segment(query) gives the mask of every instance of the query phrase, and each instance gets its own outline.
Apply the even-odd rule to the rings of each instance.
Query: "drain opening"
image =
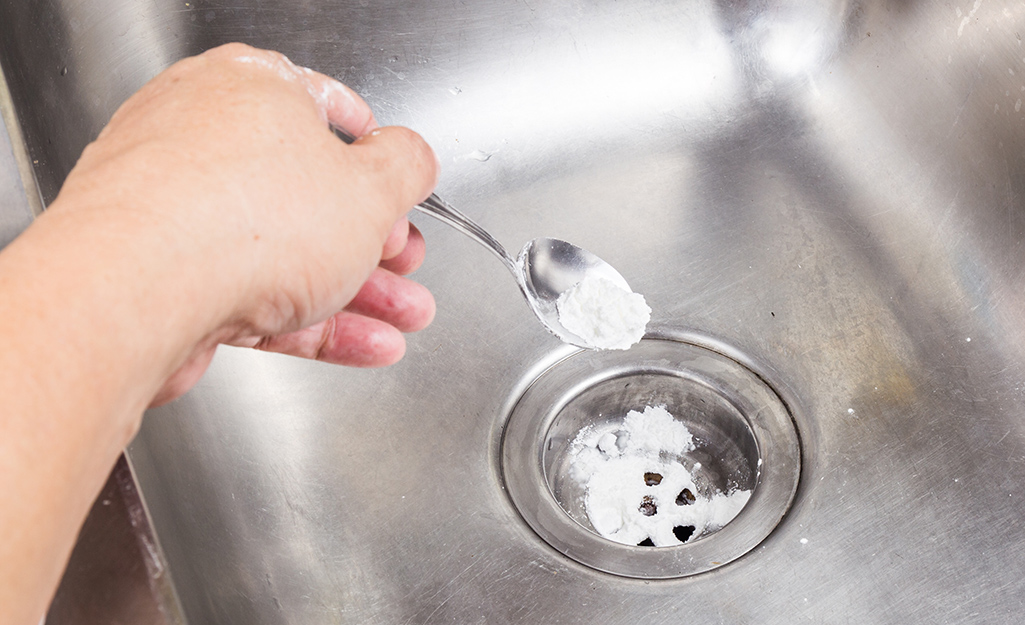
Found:
[[[681,543],[686,543],[692,536],[697,529],[693,526],[675,526],[672,530],[673,533]],[[654,547],[656,546],[650,537],[647,537],[636,545],[640,547]]]
[[[715,351],[686,341],[647,338],[626,352],[577,352],[538,376],[514,404],[502,440],[502,470],[508,492],[521,515],[540,537],[566,556],[604,572],[649,579],[680,577],[716,568],[750,551],[768,535],[784,515],[795,492],[800,469],[800,449],[789,410],[761,377],[725,354],[731,351],[724,346]],[[659,430],[652,440],[623,425],[626,415],[660,407],[688,434],[685,442],[678,429]],[[596,483],[581,466],[581,441],[598,471],[608,470],[597,483],[611,493],[625,496],[599,511],[594,504]],[[729,514],[713,519],[699,514],[711,501],[746,492]],[[635,453],[647,444],[654,451],[646,454]]]
[[[682,543],[686,543],[694,533],[697,529],[693,526],[677,526],[672,529],[674,534]]]
[[[624,391],[630,404],[643,403],[642,397],[634,397],[630,389],[651,390],[652,384],[667,383],[678,386],[677,379],[639,382],[630,375],[630,382],[616,377],[593,386],[563,408],[553,429],[560,440],[571,427],[579,427],[569,445],[554,446],[546,454],[545,466],[550,487],[557,500],[577,522],[605,538],[626,545],[638,545],[648,539],[656,547],[674,546],[711,536],[734,519],[749,499],[757,470],[756,442],[744,422],[734,423],[738,418],[723,401],[713,402],[702,388],[677,387],[674,409],[686,415],[686,420],[677,418],[664,406],[648,406],[622,414]],[[689,533],[675,529],[689,526],[695,528]],[[697,439],[689,428],[701,434]]]

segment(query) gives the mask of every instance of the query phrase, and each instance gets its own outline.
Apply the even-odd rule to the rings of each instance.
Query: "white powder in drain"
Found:
[[[751,492],[742,490],[707,494],[695,484],[694,476],[679,460],[695,448],[694,438],[685,425],[673,417],[665,408],[648,406],[642,412],[630,411],[621,422],[611,422],[598,427],[588,426],[579,432],[570,446],[571,476],[585,487],[585,511],[594,529],[605,538],[624,544],[636,545],[649,539],[654,546],[678,545],[724,526],[736,516],[748,501]]]
[[[602,277],[589,276],[560,295],[556,303],[560,323],[568,330],[582,339],[591,347],[599,349],[627,349],[642,339],[651,312],[642,295],[625,290],[612,281]]]

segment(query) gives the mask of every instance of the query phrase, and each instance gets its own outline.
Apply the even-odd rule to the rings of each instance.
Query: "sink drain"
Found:
[[[779,522],[791,503],[800,473],[799,440],[788,408],[762,378],[722,350],[680,340],[646,339],[628,351],[578,351],[543,372],[517,400],[508,419],[502,443],[502,469],[507,489],[520,514],[543,540],[572,559],[599,570],[630,577],[653,579],[680,577],[710,570],[736,559],[759,544]],[[581,471],[581,456],[587,454],[608,477],[601,488],[611,482],[622,503],[596,517],[597,482]],[[642,435],[653,439],[644,442],[630,424],[649,414],[664,421]],[[675,437],[693,437],[673,444],[658,440]],[[632,452],[629,445],[644,447],[648,455]],[[710,512],[712,503],[723,504]]]

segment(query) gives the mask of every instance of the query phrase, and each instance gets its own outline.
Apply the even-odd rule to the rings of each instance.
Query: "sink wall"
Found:
[[[124,98],[173,60],[232,39],[281,50],[297,62],[342,79],[365,97],[383,122],[412,126],[432,143],[444,166],[438,193],[480,221],[511,248],[539,234],[571,240],[609,260],[651,304],[656,331],[710,336],[744,353],[787,399],[802,437],[804,474],[791,512],[760,548],[723,568],[684,580],[645,583],[594,572],[565,558],[535,538],[504,495],[497,450],[508,405],[540,366],[567,352],[534,323],[505,269],[478,246],[437,224],[415,217],[428,239],[428,260],[415,277],[435,292],[440,312],[432,327],[412,337],[404,362],[380,371],[354,370],[223,348],[205,379],[185,398],[150,414],[128,453],[189,623],[602,623],[945,622],[1011,622],[1022,612],[1025,496],[1025,319],[1022,292],[1025,232],[1025,6],[1018,2],[608,1],[429,3],[380,2],[0,0],[0,53],[45,199],[51,200],[77,155]]]

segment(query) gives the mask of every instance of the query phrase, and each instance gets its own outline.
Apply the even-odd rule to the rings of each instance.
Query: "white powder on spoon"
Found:
[[[560,295],[556,303],[560,323],[568,330],[582,339],[592,348],[625,350],[641,340],[650,317],[651,310],[647,305],[642,295],[625,290],[612,281],[602,277],[589,276]]]
[[[693,437],[684,424],[676,419],[663,407],[646,407],[643,412],[630,411],[621,422],[612,422],[597,428],[590,426],[581,430],[570,445],[572,477],[585,486],[585,511],[594,529],[602,536],[619,543],[635,545],[648,541],[655,546],[678,545],[726,525],[738,514],[750,497],[751,491],[736,490],[728,493],[717,492],[707,496],[696,486],[692,473],[678,459],[695,448]]]

